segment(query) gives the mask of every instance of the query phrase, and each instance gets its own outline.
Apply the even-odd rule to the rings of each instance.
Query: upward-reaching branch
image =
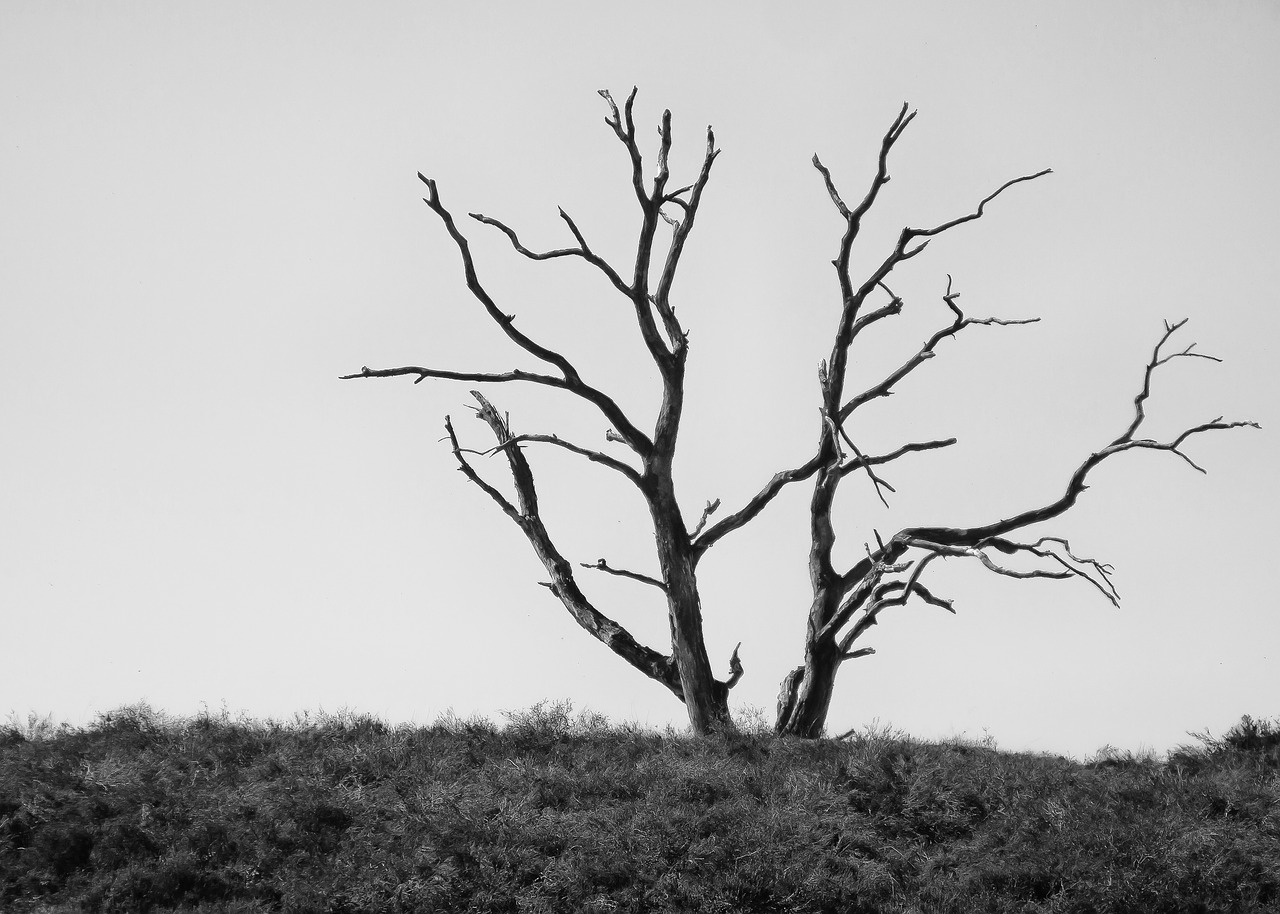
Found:
[[[632,110],[637,91],[634,86],[621,113],[608,90],[598,90],[609,106],[611,114],[606,121],[626,150],[630,159],[632,187],[642,212],[642,222],[637,243],[632,279],[629,284],[630,294],[640,333],[651,356],[668,384],[675,366],[672,350],[664,343],[654,318],[653,300],[649,290],[652,252],[656,231],[661,218],[661,203],[654,200],[645,188],[642,156],[637,141]],[[666,178],[666,152],[670,146],[670,112],[664,114],[663,126],[660,130],[660,170],[654,182],[656,194],[661,194]]]
[[[709,180],[712,165],[718,153],[714,146],[714,133],[709,127],[707,133],[707,148],[700,174],[694,183],[668,192],[669,155],[673,142],[670,110],[664,111],[659,127],[659,148],[651,192],[645,189],[643,159],[638,145],[632,111],[636,93],[634,87],[621,113],[608,90],[599,90],[611,110],[606,121],[627,151],[632,167],[632,184],[643,215],[632,280],[628,285],[642,336],[656,364],[668,380],[680,372],[686,336],[670,300],[670,293],[685,244],[694,224],[702,194]],[[655,288],[650,292],[650,276],[656,232],[661,221],[672,224],[673,236]],[[683,218],[678,220],[666,215],[661,209],[669,203],[681,207]],[[666,340],[659,334],[654,312],[661,321]]]
[[[881,189],[889,182],[888,159],[890,152],[916,114],[904,103],[893,123],[882,139],[878,156],[876,173],[861,203],[851,210],[844,202],[836,187],[830,172],[815,154],[811,162],[822,176],[829,195],[846,224],[833,264],[840,287],[842,311],[831,355],[828,360],[827,384],[824,399],[824,411],[834,417],[843,388],[848,349],[863,300],[878,285],[882,284],[888,273],[887,269],[855,290],[850,273],[850,259],[853,246],[859,234],[863,218],[875,202]]]
[[[881,141],[876,172],[868,192],[858,206],[851,209],[843,200],[828,169],[815,156],[814,163],[837,210],[846,222],[834,261],[841,294],[841,312],[830,356],[820,372],[822,400],[817,473],[810,507],[811,515],[810,575],[815,591],[811,629],[815,630],[827,624],[834,613],[839,595],[846,588],[831,561],[836,538],[831,516],[843,460],[842,438],[860,456],[844,424],[860,403],[889,394],[896,383],[933,355],[938,342],[973,323],[1010,323],[993,319],[967,320],[956,305],[949,285],[943,300],[956,316],[951,325],[938,331],[905,364],[876,385],[846,403],[844,392],[851,348],[856,336],[871,324],[902,312],[903,302],[886,284],[890,273],[903,262],[921,253],[928,240],[909,248],[916,237],[936,235],[954,226],[982,217],[986,205],[1011,185],[1046,174],[1048,170],[1009,181],[981,201],[975,212],[928,230],[903,228],[892,250],[863,282],[855,288],[849,270],[851,251],[863,218],[874,203],[881,188],[889,181],[888,155],[914,117],[905,103]],[[880,288],[890,295],[890,303],[864,315],[862,309],[867,297]],[[863,460],[853,465],[865,468],[882,502],[884,484]]]
[[[624,105],[624,113],[620,115],[619,110],[609,91],[602,89],[597,92],[608,104],[612,115],[604,120],[623,143],[628,152],[632,166],[632,186],[638,200],[643,207],[649,198],[645,192],[642,157],[635,140],[635,126],[633,116],[633,105],[638,92],[638,87],[633,87]]]
[[[714,132],[708,126],[706,142],[706,150],[700,174],[694,185],[678,190],[674,194],[690,194],[687,202],[673,195],[655,195],[656,206],[660,209],[665,202],[675,202],[681,204],[685,218],[674,223],[672,239],[653,299],[653,303],[663,321],[668,338],[673,349],[683,347],[685,334],[676,318],[670,295],[684,246],[692,230],[703,192],[709,180],[712,166],[720,151],[714,147]],[[664,119],[664,143],[669,146],[670,140],[669,111]]]

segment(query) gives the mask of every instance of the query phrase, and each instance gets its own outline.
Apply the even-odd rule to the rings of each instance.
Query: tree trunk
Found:
[[[808,739],[818,738],[822,735],[833,693],[835,679],[840,663],[838,650],[833,645],[811,644],[806,647],[805,664],[795,669],[784,678],[780,686],[775,731],[779,736],[795,736]]]
[[[672,633],[672,646],[691,729],[695,734],[704,735],[732,726],[728,705],[728,689],[714,678],[704,640],[701,613],[696,578],[686,555],[675,560],[687,567],[687,571],[666,574],[669,616]]]
[[[691,541],[676,500],[668,464],[652,467],[649,505],[654,524],[657,554],[666,591],[673,652],[691,728],[695,734],[703,735],[732,726],[728,708],[728,689],[714,677],[705,644],[699,594]]]

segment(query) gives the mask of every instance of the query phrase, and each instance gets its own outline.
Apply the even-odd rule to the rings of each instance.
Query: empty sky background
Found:
[[[1088,755],[1103,745],[1167,750],[1197,730],[1280,713],[1280,625],[1274,585],[1280,299],[1280,7],[1273,3],[352,3],[0,3],[0,714],[48,713],[73,723],[140,699],[179,715],[223,707],[261,717],[344,707],[402,721],[520,709],[546,697],[656,726],[685,723],[679,703],[585,635],[538,581],[546,577],[518,530],[459,473],[441,437],[447,412],[468,444],[488,446],[463,383],[336,380],[363,367],[532,368],[464,294],[455,249],[421,199],[417,170],[436,178],[446,206],[501,217],[538,249],[571,243],[555,207],[564,206],[604,256],[629,270],[638,220],[624,154],[595,90],[641,88],[635,111],[650,163],[662,108],[675,114],[674,183],[693,180],[710,123],[721,149],[674,295],[693,345],[677,484],[692,523],[708,498],[735,509],[780,468],[804,462],[817,439],[817,363],[827,355],[839,308],[832,259],[842,226],[809,159],[817,151],[849,200],[864,194],[880,138],[905,99],[921,113],[901,140],[856,263],[877,263],[903,224],[931,225],[964,213],[1007,178],[1052,166],[1055,175],[1007,191],[980,220],[944,236],[897,274],[907,313],[869,338],[854,377],[871,383],[949,317],[940,299],[950,272],[969,314],[1043,318],[1031,327],[966,330],[855,429],[865,452],[956,434],[956,448],[906,458],[884,471],[899,493],[886,511],[857,476],[845,483],[838,532],[845,559],[906,523],[982,523],[1055,499],[1079,461],[1123,431],[1163,319],[1192,319],[1176,338],[1226,361],[1181,360],[1157,374],[1148,431],[1164,436],[1223,414],[1264,426],[1197,438],[1186,447],[1208,476],[1168,454],[1129,452],[1103,466],[1073,513],[1043,529],[1116,566],[1119,610],[1082,582],[1010,581],[959,562],[930,570],[932,589],[956,600],[957,616],[916,602],[885,616],[867,641],[878,654],[844,667],[829,723],[833,732],[878,720],[925,738],[989,733],[1004,747]],[[807,597],[805,484],[715,547],[701,566],[707,639],[719,675],[739,640],[747,670],[732,703],[772,711],[780,678],[800,660]],[[621,299],[580,261],[524,262],[497,232],[463,219],[483,275],[501,306],[649,424],[657,382]],[[640,502],[599,467],[530,448],[549,525],[567,556],[653,572],[652,537]],[[603,448],[604,420],[546,389],[488,388],[517,431],[558,432]],[[664,650],[665,611],[652,588],[583,571],[579,579],[597,606]]]

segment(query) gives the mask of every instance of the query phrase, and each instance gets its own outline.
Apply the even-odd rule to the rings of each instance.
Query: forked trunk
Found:
[[[774,730],[777,735],[814,739],[822,736],[833,693],[836,674],[839,667],[838,650],[811,645],[806,651],[806,662],[787,675],[781,683]]]

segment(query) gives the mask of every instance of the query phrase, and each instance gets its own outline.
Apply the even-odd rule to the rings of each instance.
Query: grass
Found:
[[[498,726],[483,720],[443,719],[428,727],[390,727],[373,718],[346,714],[264,723],[218,715],[171,720],[142,705],[120,709],[79,730],[35,718],[0,728],[0,910],[20,912],[488,912],[1195,912],[1280,910],[1280,725],[1245,718],[1226,735],[1176,750],[1164,760],[1106,750],[1086,763],[962,742],[927,743],[875,729],[838,741],[785,741],[756,730],[703,740],[623,726],[544,702]]]

